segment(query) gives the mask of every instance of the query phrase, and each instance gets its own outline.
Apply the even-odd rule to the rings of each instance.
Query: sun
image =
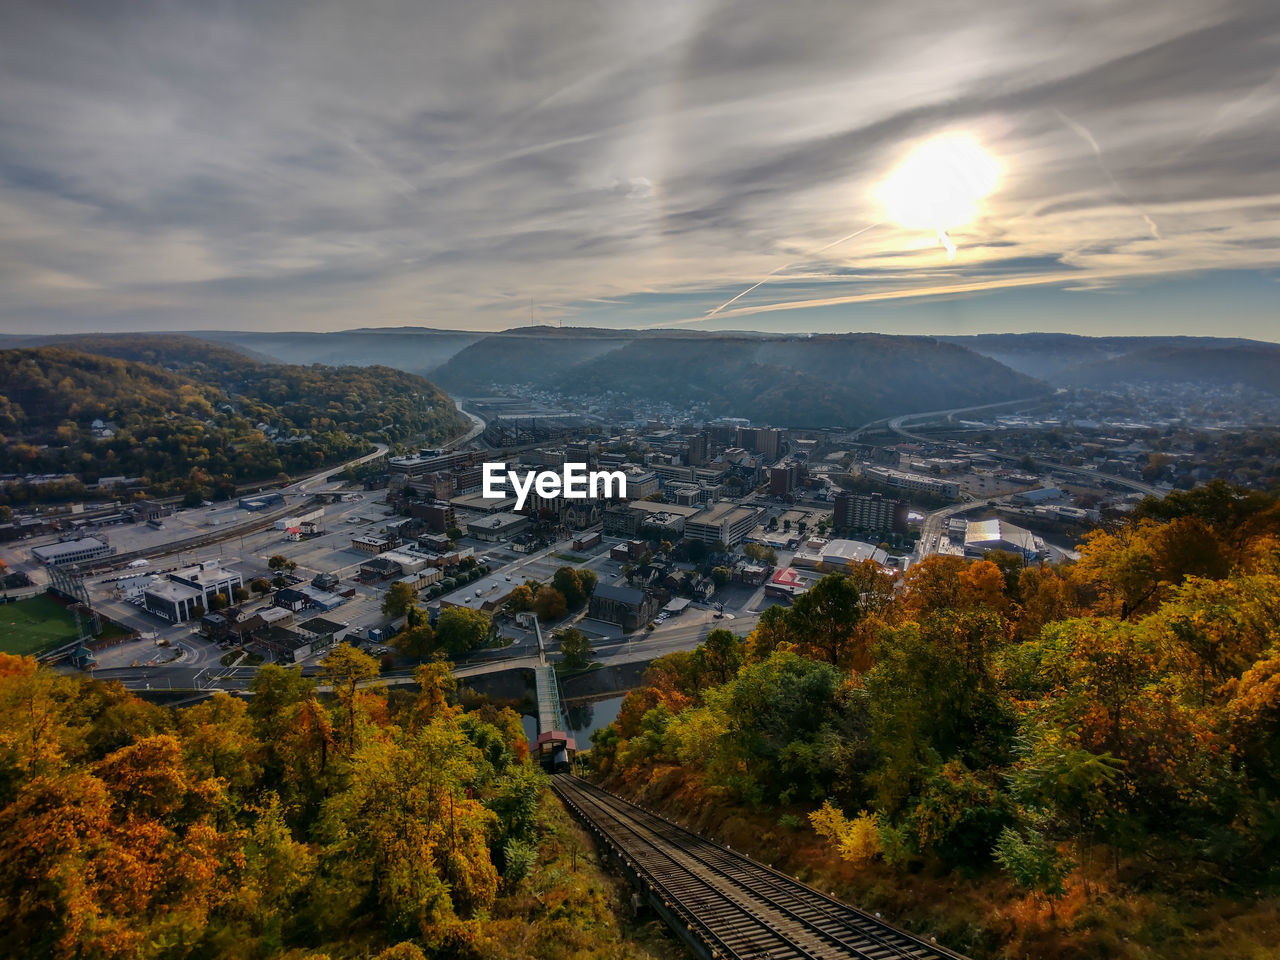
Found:
[[[886,218],[908,229],[936,231],[940,236],[977,218],[981,201],[996,191],[1001,172],[1001,164],[971,136],[956,133],[938,136],[915,147],[876,189],[876,196],[885,211]]]

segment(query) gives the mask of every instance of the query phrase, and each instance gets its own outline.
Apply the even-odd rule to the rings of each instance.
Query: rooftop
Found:
[[[62,542],[34,548],[32,552],[41,559],[61,556],[72,553],[88,550],[105,548],[108,544],[92,536],[80,539]]]
[[[633,604],[641,603],[644,596],[643,592],[634,588],[617,586],[606,584],[598,584],[594,591],[593,596],[612,601]]]
[[[298,630],[319,635],[336,633],[345,628],[346,624],[339,623],[317,616],[298,624]]]
[[[203,597],[202,591],[188,585],[169,580],[157,582],[146,588],[145,593],[156,598],[174,602],[179,602]]]

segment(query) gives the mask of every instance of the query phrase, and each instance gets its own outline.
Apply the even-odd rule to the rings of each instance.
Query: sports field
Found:
[[[0,605],[0,651],[20,655],[37,655],[77,638],[75,616],[60,604],[44,596],[37,596],[13,603]]]

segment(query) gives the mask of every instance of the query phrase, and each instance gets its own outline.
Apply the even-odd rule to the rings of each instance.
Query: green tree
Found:
[[[431,656],[436,650],[436,644],[435,631],[429,623],[422,623],[412,626],[407,626],[392,638],[391,644],[405,656],[420,659],[425,659]]]
[[[1025,889],[1040,893],[1049,898],[1051,905],[1064,893],[1063,883],[1070,870],[1070,862],[1059,854],[1055,845],[1037,831],[1028,828],[1023,834],[1007,826],[1001,833],[994,850],[995,859],[1006,869],[1017,884]]]
[[[741,639],[727,629],[717,629],[710,631],[703,643],[694,651],[694,658],[701,680],[714,685],[722,685],[733,679],[745,662],[745,645]]]
[[[559,633],[558,638],[563,659],[562,664],[569,669],[581,669],[586,667],[590,662],[593,652],[592,645],[589,637],[582,631],[576,628],[570,628]]]
[[[398,581],[391,585],[384,596],[381,605],[382,614],[389,619],[397,619],[405,615],[409,607],[416,605],[417,599],[416,591],[409,584]]]
[[[717,588],[725,586],[730,581],[732,574],[728,567],[718,566],[711,570],[710,576]]]
[[[761,544],[749,543],[743,545],[742,552],[748,558],[758,563],[769,566],[775,566],[777,562],[776,552],[773,548]],[[772,525],[776,526],[776,518],[771,518]]]
[[[566,566],[558,569],[552,577],[551,586],[562,594],[568,610],[577,610],[583,606],[594,590],[597,578],[594,572],[587,569],[576,569]]]
[[[450,607],[442,611],[435,626],[435,638],[438,646],[452,656],[460,655],[483,646],[489,637],[491,626],[490,618],[482,612],[462,607]]]

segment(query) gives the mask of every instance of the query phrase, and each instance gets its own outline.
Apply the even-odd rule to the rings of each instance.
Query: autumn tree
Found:
[[[513,589],[507,600],[507,609],[514,614],[534,609],[534,594],[532,588],[527,584],[521,584]]]
[[[381,605],[382,614],[389,619],[397,619],[405,615],[409,607],[417,603],[417,594],[413,587],[406,583],[398,581],[390,586],[383,598]]]
[[[338,698],[345,717],[345,735],[344,740],[348,753],[356,748],[356,701],[358,688],[361,683],[376,678],[380,672],[377,662],[367,654],[347,644],[339,644],[320,662],[320,676],[323,682],[331,685]]]
[[[543,587],[538,593],[534,602],[534,609],[540,621],[546,623],[561,619],[568,613],[568,605],[565,597],[559,590],[553,587]]]

